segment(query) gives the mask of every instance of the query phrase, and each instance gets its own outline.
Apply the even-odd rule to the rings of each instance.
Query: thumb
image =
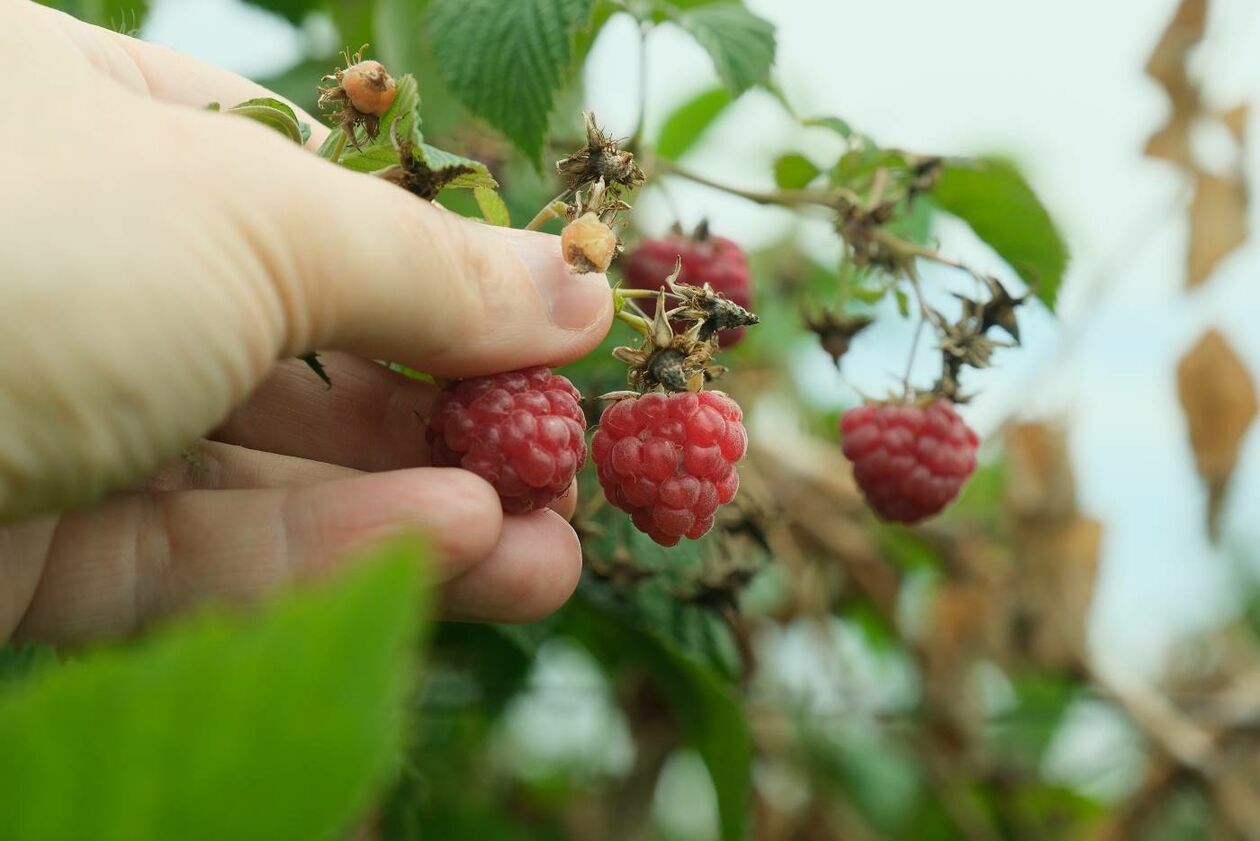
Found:
[[[255,172],[240,171],[249,187],[238,192],[247,214],[267,213],[254,230],[271,232],[271,236],[250,235],[256,252],[275,288],[284,324],[282,354],[290,355],[316,349],[336,349],[399,362],[442,376],[470,376],[541,364],[553,366],[570,362],[592,351],[608,332],[612,317],[612,295],[603,274],[574,274],[562,258],[558,236],[493,227],[441,209],[382,179],[345,170],[284,143],[262,127],[244,126],[252,130],[247,150]],[[265,139],[268,154],[258,154]]]

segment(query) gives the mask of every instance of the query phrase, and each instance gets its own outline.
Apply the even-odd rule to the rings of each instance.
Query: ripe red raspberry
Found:
[[[854,477],[871,508],[884,520],[912,523],[937,513],[956,497],[961,487],[976,467],[975,451],[978,444],[977,436],[945,400],[936,400],[925,406],[887,404],[867,405],[848,410],[841,419],[842,451],[853,464]]]
[[[626,261],[625,277],[627,286],[632,288],[656,290],[662,287],[665,280],[673,271],[677,260],[681,260],[679,282],[697,286],[709,283],[713,289],[745,309],[752,309],[752,289],[750,269],[745,251],[732,240],[719,236],[705,235],[695,238],[675,235],[663,238],[643,240],[633,251]],[[721,347],[728,348],[740,341],[746,329],[739,327],[720,331],[718,336]],[[655,300],[640,301],[649,317],[655,314]]]
[[[682,536],[696,540],[712,529],[716,508],[733,500],[740,482],[734,465],[744,455],[747,442],[740,408],[731,398],[720,392],[702,391],[698,393],[650,394],[613,403],[604,411],[592,447],[599,480],[609,502],[630,514],[635,526],[663,546],[674,546]]]
[[[544,367],[534,367],[512,372],[457,381],[446,386],[436,400],[426,434],[434,466],[459,466],[484,478],[499,492],[504,512],[521,513],[545,507],[565,492],[586,459],[585,420],[579,404],[580,394],[570,381]]]

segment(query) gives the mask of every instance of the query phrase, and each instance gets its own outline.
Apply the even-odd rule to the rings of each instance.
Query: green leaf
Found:
[[[1068,250],[1050,215],[1014,164],[998,157],[969,161],[948,161],[932,194],[941,208],[965,221],[979,237],[1019,274],[1046,306],[1053,310],[1068,258]]]
[[[138,32],[149,10],[149,3],[145,0],[38,0],[42,5],[61,10],[81,20],[119,32],[131,34]]]
[[[348,565],[349,572],[325,584],[285,598],[256,616],[208,614],[167,629],[135,647],[98,651],[58,669],[47,670],[0,696],[0,810],[8,841],[156,841],[330,839],[343,832],[372,805],[374,795],[396,765],[420,599],[417,576],[425,554],[415,542],[401,540]]]
[[[33,644],[0,646],[0,689],[7,688],[6,684],[22,680],[48,667],[57,665],[60,661],[55,649],[49,646]]]
[[[902,288],[898,287],[893,290],[898,311],[901,317],[908,318],[910,313],[910,306],[908,296]]]
[[[630,668],[643,669],[650,675],[675,716],[686,738],[690,740],[705,762],[717,793],[721,836],[724,841],[744,840],[751,787],[752,746],[747,723],[736,697],[727,685],[715,675],[684,656],[665,641],[645,631],[605,605],[596,605],[581,594],[570,603],[565,616],[572,634],[600,659],[614,669]]]
[[[776,184],[782,189],[799,189],[805,187],[821,173],[821,169],[803,155],[798,153],[790,153],[780,156],[774,163],[774,172]]]
[[[585,61],[593,45],[603,27],[614,14],[624,11],[622,0],[595,0],[589,19],[585,26],[579,27],[574,40],[574,54],[576,61],[579,65]]]
[[[826,116],[821,117],[808,118],[801,121],[803,126],[828,128],[841,137],[847,140],[853,136],[854,132],[850,125],[842,119],[836,117]]]
[[[669,18],[692,35],[709,54],[719,77],[732,95],[737,96],[752,86],[767,80],[775,57],[776,46],[774,28],[769,22],[755,15],[739,4],[719,3],[674,12]]]
[[[454,94],[468,107],[506,135],[531,161],[539,162],[549,118],[557,95],[573,71],[574,36],[590,19],[595,0],[514,0],[508,4],[495,0],[432,0],[428,14],[428,31],[439,72]]]
[[[324,8],[321,0],[247,0],[251,4],[270,11],[283,17],[292,23],[299,24],[313,11]]]
[[[656,154],[664,159],[678,160],[688,152],[734,99],[726,88],[713,88],[697,95],[679,107],[667,118],[662,126],[655,145]]]
[[[902,239],[917,245],[927,245],[931,232],[935,206],[928,196],[917,196],[909,206],[903,201],[898,203],[894,216],[885,226],[886,230]]]
[[[485,165],[478,161],[425,144],[421,144],[419,150],[430,170],[436,174],[450,176],[442,179],[442,187],[475,189],[476,188],[495,189],[499,184]]]
[[[493,188],[481,186],[473,187],[473,194],[475,198],[483,216],[490,224],[503,227],[510,227],[511,223],[509,211],[501,196]]]
[[[303,144],[310,136],[310,127],[298,120],[295,113],[289,105],[275,98],[263,97],[248,100],[223,110],[224,113],[238,114],[272,128],[298,144]]]
[[[1016,705],[995,722],[995,741],[1006,750],[1017,753],[1022,761],[1032,764],[1040,762],[1060,727],[1070,706],[1079,697],[1079,687],[1061,676],[1029,674],[1015,677],[1012,684],[1016,694]]]

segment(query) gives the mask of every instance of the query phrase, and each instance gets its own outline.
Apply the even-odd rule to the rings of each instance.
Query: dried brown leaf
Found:
[[[1245,103],[1234,107],[1222,115],[1221,119],[1240,145],[1245,143],[1246,133],[1246,124],[1249,110],[1249,106]]]
[[[1258,410],[1256,388],[1251,374],[1220,332],[1212,329],[1182,358],[1177,369],[1178,390],[1198,471],[1208,486],[1208,528],[1211,535],[1216,536],[1220,510],[1225,490],[1236,463],[1243,439]]]
[[[1018,612],[1015,626],[1016,644],[1023,655],[1040,666],[1068,670],[1085,654],[1087,621],[1100,561],[1102,526],[1098,521],[1077,515],[1069,521],[1046,524],[1025,524],[1018,532],[1015,543],[1019,559],[1016,598]]]
[[[1188,253],[1188,286],[1194,287],[1206,280],[1220,261],[1245,241],[1247,236],[1246,223],[1247,197],[1246,187],[1240,178],[1227,178],[1201,173],[1197,180],[1195,193],[1190,208],[1190,237]]]
[[[1076,512],[1073,472],[1063,429],[1040,423],[1023,423],[1010,428],[1005,439],[1005,456],[1007,471],[1005,486],[1006,503],[1017,518],[1031,520],[1059,520],[1073,517]]]
[[[1041,666],[1070,670],[1084,655],[1087,616],[1098,571],[1102,534],[1101,524],[1078,513],[1074,488],[1075,482],[1064,429],[1059,425],[1027,423],[1014,426],[1006,435],[1006,504],[1012,516],[1014,554],[1019,560],[1014,566],[1013,644],[1022,656]]]
[[[1171,100],[1172,112],[1166,125],[1154,134],[1148,142],[1145,151],[1148,156],[1167,159],[1189,168],[1192,164],[1190,142],[1190,124],[1200,109],[1199,91],[1187,75],[1186,62],[1189,52],[1204,36],[1208,0],[1183,0],[1146,64],[1146,72],[1164,88]]]

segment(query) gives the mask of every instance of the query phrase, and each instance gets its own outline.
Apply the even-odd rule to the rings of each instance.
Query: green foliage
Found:
[[[321,5],[315,0],[248,0],[254,5],[272,12],[281,16],[295,24],[301,23],[307,16]]]
[[[1039,299],[1053,310],[1068,258],[1067,248],[1051,217],[1016,166],[1011,162],[996,158],[986,158],[973,161],[948,161],[932,194],[941,208],[961,219],[1029,284]]]
[[[661,5],[668,18],[692,35],[699,44],[709,53],[719,78],[733,96],[737,96],[756,84],[766,81],[774,61],[776,45],[773,25],[750,12],[738,3],[711,3],[685,8],[675,3]]]
[[[693,147],[734,99],[726,88],[712,88],[697,95],[680,106],[665,120],[658,135],[655,146],[656,154],[666,159],[679,160]]]
[[[223,113],[236,114],[253,120],[274,129],[295,143],[303,144],[310,138],[311,130],[309,125],[299,120],[291,107],[277,98],[263,97],[248,100],[226,109],[222,109]]]
[[[729,686],[656,634],[646,633],[613,604],[592,602],[590,590],[584,590],[565,612],[565,628],[607,666],[619,671],[634,667],[648,674],[680,725],[684,737],[692,743],[705,762],[717,794],[722,841],[744,840],[751,787],[752,742],[740,705]]]
[[[377,173],[399,165],[405,166],[427,194],[425,198],[433,198],[444,188],[495,189],[498,184],[484,164],[466,157],[440,149],[422,142],[419,92],[415,78],[409,74],[399,78],[394,102],[381,119],[378,135],[369,139],[360,129],[356,134],[356,143],[346,144],[341,130],[331,132],[317,152],[323,157],[330,158],[337,154],[340,166],[358,172]],[[404,161],[402,155],[409,149],[411,153],[411,161]]]
[[[788,153],[777,158],[774,163],[774,175],[777,186],[786,189],[799,189],[805,187],[821,173],[821,169],[805,156],[799,153]]]
[[[493,0],[431,0],[428,15],[428,29],[439,72],[454,94],[477,114],[506,135],[530,160],[539,161],[548,122],[556,97],[573,71],[575,33],[589,21],[595,0],[518,0],[506,4]]]
[[[119,32],[133,34],[138,31],[148,13],[150,4],[147,0],[37,0],[42,4],[65,12],[87,22]]]
[[[96,652],[58,669],[44,669],[0,697],[0,801],[7,839],[158,841],[173,839],[332,839],[369,806],[371,795],[394,766],[403,725],[401,702],[411,676],[411,650],[420,610],[417,576],[425,553],[413,542],[397,542],[362,559],[333,581],[278,602],[261,615],[245,618],[212,613],[163,631],[135,647]]]
[[[0,691],[6,689],[9,684],[17,682],[51,666],[56,666],[60,661],[55,649],[48,646],[31,644],[0,646]]]
[[[1077,686],[1065,676],[1031,674],[1015,678],[1013,682],[1016,698],[1016,705],[1000,719],[995,735],[1000,746],[1024,758],[1031,766],[1040,761],[1059,727],[1069,706],[1079,695]]]
[[[500,195],[492,188],[485,186],[475,186],[473,190],[473,194],[480,210],[486,221],[493,225],[507,227],[511,225],[511,219],[509,209]]]
[[[849,139],[854,135],[854,131],[847,121],[833,116],[824,116],[822,117],[809,118],[802,120],[802,125],[810,127],[817,127],[829,129],[844,139]]]

